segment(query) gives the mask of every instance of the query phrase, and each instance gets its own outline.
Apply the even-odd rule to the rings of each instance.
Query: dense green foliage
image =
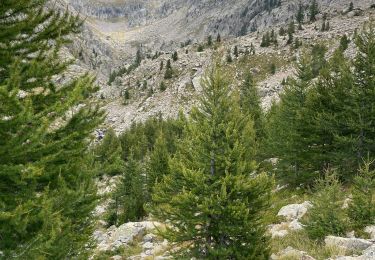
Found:
[[[268,259],[269,255],[268,239],[265,235],[265,226],[261,218],[269,202],[272,183],[271,178],[264,174],[253,174],[256,167],[254,160],[255,146],[255,133],[252,120],[242,114],[238,105],[238,95],[230,91],[229,86],[221,70],[215,70],[203,83],[203,94],[200,109],[194,109],[185,127],[184,136],[178,144],[176,155],[169,161],[170,173],[164,176],[163,181],[156,185],[152,198],[151,213],[157,219],[163,221],[168,220],[171,225],[162,235],[172,241],[180,244],[187,243],[191,245],[190,255],[212,259]]]
[[[120,181],[112,195],[112,201],[109,206],[107,210],[108,219],[108,226],[115,225],[120,225],[126,222],[133,221],[137,221],[145,215],[144,207],[143,206],[146,200],[145,181],[142,166],[139,162],[134,159],[131,153],[125,165],[124,172],[120,177]]]
[[[348,220],[342,207],[345,196],[345,193],[337,177],[333,173],[327,172],[325,179],[318,179],[315,186],[316,192],[313,197],[312,202],[312,208],[308,212],[306,221],[304,222],[306,230],[310,238],[314,239],[323,240],[328,235],[332,235],[343,236],[348,230]]]
[[[170,59],[167,60],[166,68],[164,76],[164,79],[171,79],[173,76],[173,70],[172,68]]]
[[[264,120],[265,120],[263,111],[261,105],[260,97],[258,89],[253,79],[253,77],[250,73],[246,73],[244,81],[240,87],[240,104],[242,112],[246,115],[251,117],[254,122],[254,129],[256,133],[256,138],[259,142],[264,136]]]
[[[149,201],[154,187],[155,183],[161,180],[164,175],[168,174],[169,170],[168,160],[171,155],[176,151],[175,144],[182,134],[182,130],[185,120],[184,116],[181,113],[178,119],[172,119],[164,120],[160,117],[151,118],[142,123],[135,124],[128,130],[118,137],[112,136],[111,132],[107,134],[102,143],[97,149],[103,150],[107,146],[108,158],[116,158],[108,164],[112,167],[118,166],[117,159],[120,157],[122,162],[122,171],[118,172],[119,182],[115,190],[111,195],[112,202],[107,210],[107,217],[108,225],[120,225],[128,221],[136,221],[145,217],[144,204]],[[118,142],[116,139],[120,140],[121,145],[118,148]],[[108,143],[113,143],[113,147],[108,147]],[[102,167],[99,168],[100,173],[103,173]],[[168,141],[163,137],[168,135]],[[109,142],[105,140],[114,140]]]
[[[363,167],[360,170],[359,174],[354,178],[353,187],[353,197],[349,205],[348,214],[354,228],[358,230],[358,229],[362,229],[367,226],[375,224],[375,172],[373,168],[373,163],[365,163]]]
[[[311,55],[305,55],[299,60],[297,79],[289,81],[288,85],[280,98],[280,102],[273,107],[269,113],[267,126],[269,138],[268,142],[270,155],[280,158],[280,170],[282,165],[287,166],[286,171],[288,180],[291,176],[297,182],[309,183],[329,166],[337,168],[339,177],[344,180],[350,180],[354,175],[364,156],[374,157],[374,146],[375,129],[374,122],[374,92],[374,81],[375,45],[374,30],[370,27],[357,37],[356,44],[359,51],[353,62],[343,56],[341,47],[334,54],[328,63],[325,59],[326,48],[321,45],[315,45],[312,50]],[[315,83],[310,81],[317,76]]]
[[[121,159],[122,154],[122,150],[120,142],[115,133],[111,128],[107,132],[104,138],[101,143],[94,148],[95,161],[97,165],[98,175],[113,175],[122,174],[124,165],[122,158]]]
[[[74,79],[63,85],[58,85],[53,81],[53,77],[64,73],[70,62],[63,62],[58,56],[61,46],[68,41],[68,34],[78,32],[81,24],[77,17],[46,8],[46,0],[3,0],[0,7],[0,168],[0,249],[6,259],[62,259],[84,257],[85,251],[90,246],[88,242],[93,224],[93,218],[91,213],[96,205],[97,196],[93,178],[94,173],[91,157],[87,150],[91,134],[102,119],[102,113],[85,100],[94,89],[93,79],[88,76]],[[72,113],[71,107],[78,107]]]

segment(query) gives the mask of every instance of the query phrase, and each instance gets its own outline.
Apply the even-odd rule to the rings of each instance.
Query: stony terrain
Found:
[[[63,55],[76,60],[67,75],[59,80],[64,81],[72,75],[89,71],[97,76],[100,89],[97,96],[101,101],[108,114],[104,127],[112,127],[120,134],[134,122],[143,121],[151,116],[160,114],[164,117],[175,117],[180,110],[188,113],[199,97],[201,89],[201,80],[214,62],[225,66],[227,74],[233,79],[233,89],[239,85],[245,73],[251,72],[256,80],[262,99],[262,106],[267,110],[283,89],[282,81],[295,73],[294,65],[297,58],[303,51],[315,43],[322,42],[329,48],[328,55],[337,47],[341,36],[345,34],[352,38],[354,31],[374,17],[375,9],[370,8],[375,2],[367,0],[355,1],[355,11],[347,12],[350,0],[319,0],[321,11],[316,22],[312,23],[306,22],[303,26],[303,30],[297,30],[294,37],[302,41],[303,46],[296,50],[287,45],[287,36],[278,36],[278,46],[263,48],[260,45],[263,33],[272,28],[277,34],[281,27],[286,29],[291,18],[295,15],[299,0],[283,0],[280,6],[267,12],[259,0],[217,1],[177,0],[136,1],[132,0],[60,0],[61,7],[69,4],[71,11],[87,18],[82,34],[65,50]],[[147,220],[137,223],[127,223],[118,227],[114,226],[107,228],[103,220],[93,235],[98,243],[97,254],[106,254],[109,250],[111,259],[137,259],[168,259],[170,252],[174,250],[173,245],[158,237],[155,228],[163,225]],[[331,259],[344,260],[354,259],[359,260],[375,259],[375,227],[369,226],[364,231],[369,235],[369,239],[355,238],[351,233],[344,237],[325,237],[324,246],[331,248],[337,254]],[[282,206],[276,215],[281,220],[268,227],[270,236],[276,239],[282,239],[289,234],[304,228],[300,221],[312,205],[308,200]],[[307,253],[289,246],[272,255],[272,259],[297,259],[314,260]],[[128,73],[120,74],[109,84],[109,74],[123,68],[128,68],[134,63],[136,50],[141,51],[142,59],[138,67]],[[99,186],[102,195],[112,192],[116,179],[109,179],[101,182]],[[167,60],[171,60],[173,75],[172,79],[164,79]],[[330,30],[324,33],[320,30],[324,13],[330,22]],[[96,214],[101,217],[105,212],[108,201],[104,201],[97,209]],[[354,45],[351,43],[345,54],[349,57],[354,57]],[[179,59],[172,62],[171,55],[176,50]],[[213,37],[213,44],[206,47],[209,34]],[[216,43],[216,36],[219,32],[222,38],[221,43]],[[272,63],[276,66],[276,72],[272,73],[269,68]],[[228,63],[226,59],[229,52],[234,62]],[[255,54],[247,54],[252,45],[255,49]],[[239,52],[238,57],[233,56],[236,45]],[[197,51],[200,45],[204,46],[203,51]],[[167,88],[164,90],[159,89],[162,84]],[[122,252],[124,247],[129,253]]]
[[[175,0],[163,1],[127,1],[123,0],[103,1],[69,1],[71,11],[87,18],[80,38],[72,43],[69,50],[77,61],[72,73],[89,71],[97,76],[101,89],[97,97],[102,97],[105,108],[108,112],[107,125],[114,128],[118,132],[122,132],[135,121],[142,121],[149,117],[160,113],[165,117],[176,116],[180,108],[187,113],[199,95],[201,77],[214,60],[220,60],[223,64],[228,51],[233,54],[234,45],[239,47],[239,58],[233,57],[235,62],[226,65],[235,77],[234,85],[239,84],[242,76],[249,70],[256,76],[263,102],[266,109],[282,90],[281,82],[289,76],[293,76],[295,59],[303,48],[292,50],[286,43],[287,36],[278,37],[278,47],[261,48],[260,44],[263,33],[272,27],[277,33],[280,27],[286,28],[291,18],[295,15],[299,0],[282,1],[280,6],[266,12],[259,1],[236,1],[228,8],[228,1],[182,1]],[[323,40],[332,51],[337,46],[339,38],[344,34],[351,36],[356,28],[360,27],[373,16],[374,10],[370,9],[371,1],[356,1],[354,12],[345,12],[351,1],[326,0],[318,2],[322,11],[318,16],[318,21],[314,23],[306,23],[302,31],[297,31],[294,37],[301,40],[306,47]],[[144,59],[137,69],[128,74],[120,75],[109,87],[108,78],[110,73],[133,64],[136,50],[140,50]],[[174,78],[167,80],[163,79],[166,62],[174,51],[178,52],[179,60],[172,63]],[[197,52],[198,45],[206,43],[208,35],[212,35],[214,43],[219,32],[223,40],[222,43],[205,49],[201,52]],[[322,17],[326,12],[331,28],[328,32],[320,32]],[[250,58],[245,56],[245,51],[254,45],[256,54]],[[276,63],[277,69],[274,76],[267,71],[271,63]],[[165,92],[158,91],[162,80],[167,88]],[[130,99],[125,101],[123,97],[125,91],[130,92]],[[67,0],[60,0],[61,5],[65,7]],[[252,32],[252,24],[256,24],[256,31]],[[160,70],[160,62],[164,62],[164,69]],[[240,34],[238,28],[245,28]],[[183,47],[180,43],[190,43]],[[348,55],[354,52],[349,49]],[[152,58],[158,52],[158,57]]]

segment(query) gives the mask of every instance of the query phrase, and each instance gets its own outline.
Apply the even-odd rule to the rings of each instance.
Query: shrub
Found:
[[[353,191],[352,189],[353,198],[349,206],[348,213],[350,219],[353,227],[356,229],[361,229],[368,225],[375,224],[375,170],[371,169],[370,168],[373,162],[367,162],[360,170],[358,175],[354,178]]]
[[[313,206],[308,213],[307,218],[304,222],[308,236],[312,239],[322,240],[328,235],[344,235],[348,228],[348,223],[345,211],[342,207],[342,205],[344,198],[344,194],[341,184],[334,173],[328,171],[324,179],[318,179],[316,182],[316,192],[313,197],[312,202]]]

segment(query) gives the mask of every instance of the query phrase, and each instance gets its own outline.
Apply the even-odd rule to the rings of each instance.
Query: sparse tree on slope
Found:
[[[175,156],[171,161],[170,165],[171,169],[170,174],[165,176],[162,182],[156,185],[150,210],[153,216],[157,219],[163,221],[169,220],[169,225],[162,235],[173,242],[191,246],[190,254],[199,258],[216,259],[269,259],[269,246],[262,217],[269,202],[272,180],[265,174],[254,174],[255,164],[253,159],[255,138],[252,121],[247,117],[241,114],[237,95],[231,92],[229,86],[221,70],[216,70],[203,81],[203,96],[199,108],[194,109],[184,132],[186,137],[180,142]]]
[[[264,137],[264,115],[261,106],[260,98],[257,86],[256,85],[251,74],[252,73],[247,73],[244,81],[241,86],[240,101],[241,109],[245,115],[251,116],[254,122],[254,128],[256,132],[257,139]]]
[[[0,167],[0,248],[6,259],[61,259],[74,258],[78,255],[83,258],[93,226],[92,211],[95,207],[97,198],[94,180],[94,175],[87,151],[90,135],[102,119],[102,115],[85,100],[94,88],[92,78],[88,77],[77,78],[64,85],[56,85],[52,78],[63,73],[69,63],[62,62],[58,55],[61,45],[67,41],[67,36],[71,33],[78,32],[80,24],[78,18],[45,8],[46,0],[2,0],[0,7]],[[72,107],[78,107],[73,114]]]
[[[113,175],[122,174],[124,166],[123,161],[121,157],[122,155],[122,151],[121,144],[115,132],[111,129],[109,129],[106,134],[101,144],[100,144],[94,149],[95,160],[98,165],[98,175]]]

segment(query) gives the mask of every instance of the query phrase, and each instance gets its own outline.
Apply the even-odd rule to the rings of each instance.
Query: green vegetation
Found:
[[[168,59],[165,72],[164,77],[164,79],[171,79],[173,76],[173,70],[171,65],[171,61]]]
[[[268,47],[272,44],[276,46],[277,46],[278,43],[277,38],[277,34],[276,34],[273,29],[270,34],[270,32],[267,32],[263,35],[261,45],[259,46],[264,47]]]
[[[310,22],[315,22],[316,20],[316,16],[319,12],[319,8],[318,4],[316,0],[312,0],[311,4],[309,8],[309,16]]]
[[[302,25],[304,21],[305,16],[304,11],[304,7],[300,1],[299,5],[298,10],[296,17],[296,20],[299,26],[300,31],[302,29]]]
[[[92,246],[89,242],[94,222],[92,214],[97,202],[96,187],[94,182],[95,168],[91,154],[88,150],[91,134],[102,121],[102,114],[95,105],[87,100],[96,89],[93,78],[87,75],[82,77],[72,78],[70,82],[64,85],[57,85],[53,78],[64,74],[71,61],[63,62],[58,55],[63,43],[69,42],[71,34],[79,32],[82,23],[77,17],[45,8],[46,0],[33,1],[29,0],[20,1],[6,0],[1,2],[0,13],[0,179],[0,250],[4,259],[63,259],[86,258],[87,250]],[[71,107],[78,107],[73,114]]]
[[[343,235],[353,229],[356,235],[362,235],[366,226],[375,224],[375,77],[375,31],[371,25],[354,36],[356,57],[351,59],[344,56],[350,41],[346,34],[341,37],[339,47],[328,55],[328,48],[322,43],[313,44],[309,49],[295,36],[295,21],[290,21],[287,32],[282,27],[277,35],[274,30],[263,33],[261,47],[278,45],[278,36],[288,35],[290,51],[301,48],[289,61],[287,53],[256,55],[254,44],[213,52],[226,68],[213,67],[203,80],[198,105],[186,116],[181,112],[177,119],[165,119],[161,114],[133,125],[118,137],[113,129],[97,130],[105,115],[94,102],[95,80],[88,75],[71,79],[70,83],[58,84],[53,80],[63,75],[71,62],[59,59],[60,48],[71,39],[71,33],[79,33],[82,22],[76,17],[45,8],[46,0],[5,1],[0,10],[0,168],[0,259],[88,259],[94,246],[90,239],[96,222],[93,212],[100,198],[97,194],[95,181],[105,179],[118,180],[113,193],[104,195],[102,199],[109,199],[106,220],[109,226],[149,218],[169,224],[159,230],[161,236],[180,248],[174,256],[178,259],[269,259],[270,255],[291,246],[321,260],[343,252],[338,248],[326,248],[322,242],[327,235]],[[267,237],[267,225],[284,221],[277,216],[278,209],[287,204],[310,200],[313,206],[301,220],[303,231],[291,232],[282,239]],[[267,112],[262,109],[259,90],[255,84],[289,65],[292,60],[296,62],[296,75],[282,80],[283,91]],[[165,64],[161,60],[159,73],[165,78],[160,82],[159,91],[165,91],[178,71],[172,69],[172,62],[179,58],[176,50]],[[94,259],[107,259],[116,254],[125,257],[142,252],[140,245],[134,244],[114,251],[97,254]],[[133,64],[111,72],[108,83],[140,66],[143,58],[142,49],[138,48]],[[134,80],[139,88],[151,95],[156,88],[154,75],[145,75],[142,80]],[[198,46],[198,52],[207,47],[218,48],[221,38],[219,33],[215,42],[209,35],[206,42]],[[320,8],[314,0],[309,7],[309,21],[315,22]],[[301,30],[307,8],[300,4],[295,18]],[[135,93],[127,86],[122,89],[123,102],[127,103]],[[264,7],[269,11],[281,4],[279,0],[267,0]],[[324,17],[321,31],[329,31],[329,21]],[[289,186],[273,190],[275,181]],[[240,16],[246,17],[250,11],[246,8]],[[151,58],[156,59],[161,55],[157,51]],[[194,88],[189,80],[185,89]],[[240,30],[246,33],[249,28],[245,27]],[[95,131],[100,134],[95,140]]]
[[[335,174],[331,172],[327,172],[325,178],[317,180],[315,186],[316,192],[312,199],[312,203],[313,207],[308,212],[307,218],[304,222],[306,231],[308,235],[311,239],[323,241],[326,235],[330,235],[343,236],[348,231],[348,220],[342,207],[345,197],[345,193],[340,183]]]
[[[349,205],[348,214],[354,228],[358,231],[369,225],[375,225],[375,172],[372,168],[374,162],[366,162],[361,168],[358,175],[354,178],[353,187],[353,198]]]
[[[178,54],[176,50],[172,55],[172,59],[174,62],[178,60]]]
[[[252,120],[242,114],[236,101],[237,95],[231,92],[222,70],[214,70],[204,81],[203,88],[202,105],[201,109],[194,109],[184,129],[185,138],[181,139],[177,146],[177,151],[169,164],[171,168],[170,173],[164,177],[162,182],[156,184],[152,199],[152,203],[149,208],[155,218],[162,221],[168,220],[172,226],[161,233],[165,238],[180,244],[187,243],[191,245],[189,255],[207,258],[243,258],[254,257],[258,259],[268,259],[269,255],[268,239],[265,234],[265,227],[262,216],[269,204],[272,184],[272,179],[265,174],[249,175],[256,168],[253,155],[255,151],[255,133]]]

